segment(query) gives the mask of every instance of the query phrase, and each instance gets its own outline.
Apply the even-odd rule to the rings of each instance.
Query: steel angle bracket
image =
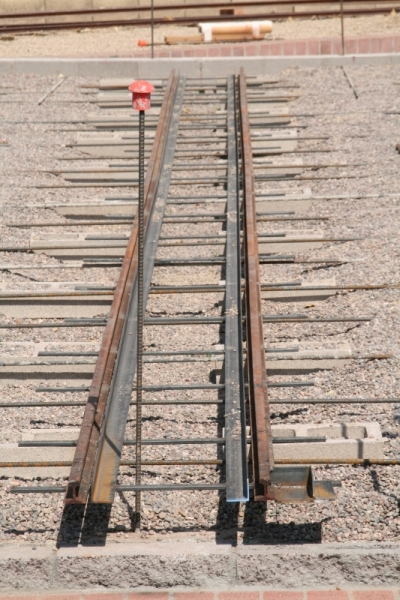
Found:
[[[263,498],[255,495],[255,500],[273,500],[279,503],[312,503],[318,500],[335,500],[336,498],[332,482],[330,481],[315,481],[311,466],[291,466],[289,467],[275,467],[271,472],[271,483],[265,486]]]

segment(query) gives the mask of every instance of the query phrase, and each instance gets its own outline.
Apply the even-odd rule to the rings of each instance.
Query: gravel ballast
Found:
[[[355,98],[341,68],[289,69],[281,74],[281,85],[295,85],[298,98],[289,104],[294,123],[299,124],[299,137],[329,136],[329,140],[298,142],[304,164],[343,164],[348,166],[304,170],[301,175],[315,180],[256,182],[256,193],[287,189],[299,194],[307,185],[318,198],[303,215],[329,217],[327,221],[260,222],[259,232],[322,232],[324,237],[360,237],[357,241],[325,243],[322,248],[296,252],[297,261],[336,259],[342,262],[334,267],[312,262],[261,266],[262,282],[301,280],[314,283],[335,276],[337,285],[398,284],[399,260],[398,224],[400,191],[396,146],[398,125],[400,69],[393,66],[385,68],[355,67],[346,68],[359,95]],[[112,508],[94,504],[87,509],[84,532],[78,533],[83,511],[79,506],[63,510],[62,495],[10,495],[8,491],[12,485],[65,485],[65,478],[42,479],[1,476],[0,541],[5,544],[19,540],[37,544],[74,543],[78,540],[102,543],[105,537],[110,540],[172,540],[188,536],[227,542],[261,543],[399,541],[400,529],[398,502],[400,466],[317,466],[315,478],[340,481],[335,502],[304,505],[277,505],[273,503],[228,504],[218,492],[143,493],[142,532],[134,531],[134,493],[119,493]],[[274,302],[263,292],[263,314],[305,313],[311,317],[372,317],[369,322],[309,324],[265,324],[265,344],[276,348],[304,344],[311,349],[329,350],[348,342],[357,358],[339,368],[289,377],[297,381],[314,381],[314,387],[270,389],[272,424],[379,421],[385,441],[385,457],[399,456],[398,424],[400,403],[372,405],[273,405],[274,399],[318,398],[325,397],[393,398],[399,396],[399,289],[338,292],[323,301]],[[6,227],[6,222],[64,220],[54,211],[26,206],[37,202],[103,198],[118,193],[116,189],[98,188],[75,189],[34,187],[64,180],[40,171],[62,167],[107,166],[111,160],[59,163],[57,156],[72,157],[78,154],[70,145],[83,125],[43,123],[37,121],[84,120],[89,113],[106,114],[94,104],[97,80],[69,78],[39,108],[35,102],[56,83],[53,78],[4,76],[0,80],[0,114],[3,121],[0,150],[3,161],[0,192],[2,205],[1,246],[27,245],[29,230]],[[213,436],[222,434],[223,412],[218,406],[145,407],[143,438]],[[0,264],[32,264],[30,271],[0,271],[0,285],[7,290],[29,290],[30,281],[71,281],[115,285],[119,269],[40,269],[58,262],[45,254],[2,253]],[[80,427],[81,407],[1,409],[1,443],[16,443],[25,430]],[[195,325],[182,327],[156,326],[145,328],[145,350],[211,349],[224,341],[218,325]],[[26,341],[53,343],[61,350],[66,342],[74,342],[79,350],[89,351],[101,342],[102,327],[65,329],[2,330],[1,356],[22,353],[11,345]],[[222,294],[150,295],[147,316],[220,316]],[[145,364],[144,383],[215,382],[222,363],[212,355],[206,361]],[[144,482],[219,482],[222,474],[217,466],[151,467],[142,474]],[[165,285],[215,283],[224,278],[221,267],[159,267],[154,271],[153,284]],[[144,448],[143,458],[223,458],[212,445],[203,447]],[[60,395],[35,392],[36,383],[21,381],[20,385],[2,387],[2,401],[57,400]],[[221,223],[189,224],[163,224],[162,235],[219,235]],[[223,252],[223,246],[160,248],[158,257],[212,256]],[[194,205],[169,205],[167,213],[221,212],[210,203]],[[172,186],[169,194],[202,195],[204,187]],[[85,230],[77,225],[65,228],[47,228],[36,233],[62,235]],[[93,226],[88,233],[129,232],[129,226]],[[135,470],[122,466],[118,483],[131,484]],[[183,393],[186,399],[211,398],[211,391],[199,390]],[[125,437],[135,437],[135,414],[131,408]],[[154,399],[177,397],[175,392],[152,393]],[[207,156],[202,161],[210,161],[209,175],[222,173],[211,169],[218,159]],[[284,201],[271,203],[271,211],[286,210]],[[86,393],[66,394],[66,399],[86,400]],[[186,104],[183,115],[198,112],[198,106]],[[271,375],[270,383],[285,381],[289,375]],[[278,158],[292,165],[295,154]],[[125,448],[123,458],[133,457],[133,448]],[[0,324],[8,320],[0,307]],[[107,313],[107,307],[100,307],[98,317]],[[348,195],[348,199],[331,199],[337,195]],[[123,196],[136,190],[124,187]],[[221,185],[211,193],[223,194]],[[190,176],[198,176],[194,165]],[[370,359],[379,354],[387,358]]]

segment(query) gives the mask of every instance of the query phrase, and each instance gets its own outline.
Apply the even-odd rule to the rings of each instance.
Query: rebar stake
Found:
[[[137,371],[136,412],[136,485],[141,485],[141,459],[142,417],[142,386],[143,364],[143,322],[144,318],[143,295],[144,229],[144,143],[145,111],[139,111],[139,176],[138,221],[138,277],[137,282],[138,296],[137,337]],[[137,491],[135,500],[136,522],[140,529],[140,515],[141,493]]]
[[[145,167],[144,163],[145,141],[145,111],[150,108],[150,97],[154,87],[146,81],[136,81],[128,88],[132,93],[133,108],[139,111],[139,178],[138,201],[138,255],[137,278],[137,353],[136,376],[136,485],[141,485],[141,470],[142,462],[141,458],[142,436],[142,414],[143,346],[144,301],[143,294],[144,259],[144,173]],[[136,523],[137,527],[140,528],[141,491],[137,491],[135,501]]]

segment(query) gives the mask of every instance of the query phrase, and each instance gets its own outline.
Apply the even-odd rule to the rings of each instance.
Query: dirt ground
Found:
[[[77,31],[44,32],[31,34],[0,35],[0,58],[19,57],[58,57],[101,56],[112,57],[129,55],[134,51],[138,51],[138,40],[145,40],[150,43],[150,29],[146,27],[115,27],[100,29],[85,29]],[[324,19],[313,18],[305,20],[291,19],[274,23],[273,32],[267,35],[265,39],[298,39],[331,37],[340,36],[340,19],[336,18]],[[349,17],[345,19],[345,35],[349,37],[358,36],[380,35],[400,33],[400,14],[391,14],[362,17]],[[165,35],[195,35],[198,31],[197,26],[189,27],[170,25],[162,25],[155,28],[154,34],[155,44],[160,47],[164,46]]]

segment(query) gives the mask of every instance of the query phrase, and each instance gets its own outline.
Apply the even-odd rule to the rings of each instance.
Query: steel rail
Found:
[[[71,470],[68,482],[64,503],[69,504],[75,503],[85,504],[88,498],[97,446],[108,397],[119,344],[122,334],[129,298],[137,268],[137,248],[138,236],[137,219],[135,219],[122,264],[121,270],[94,373]],[[154,199],[158,177],[161,167],[169,120],[173,105],[173,101],[178,83],[178,76],[172,71],[168,82],[160,113],[160,118],[153,147],[148,164],[145,185],[145,222],[147,223]]]
[[[150,6],[139,6],[135,7],[125,7],[90,9],[62,10],[54,11],[7,13],[0,15],[0,19],[39,18],[59,16],[88,15],[114,14],[136,12],[144,12],[152,10]],[[335,0],[247,0],[243,2],[236,2],[229,3],[225,1],[219,2],[213,2],[212,6],[216,8],[230,8],[254,6],[266,6],[291,5],[334,4]],[[186,10],[189,8],[194,8],[199,9],[210,8],[210,3],[197,2],[192,4],[157,5],[153,7],[153,11],[173,10]],[[373,0],[350,0],[352,4],[359,3],[373,3]],[[388,0],[383,4],[390,5],[390,9],[394,8],[398,3],[395,1]],[[224,15],[226,18],[230,15]],[[339,4],[339,0],[335,3]]]
[[[118,475],[124,433],[128,416],[136,364],[137,352],[136,338],[137,334],[137,286],[135,282],[127,308],[125,321],[121,339],[120,347],[113,374],[103,427],[98,445],[98,450],[94,467],[91,495],[93,503],[112,503],[114,498]],[[144,300],[146,304],[156,257],[157,247],[164,215],[166,209],[168,192],[172,175],[172,167],[182,107],[186,81],[184,77],[178,78],[172,100],[173,105],[168,122],[168,134],[166,139],[160,167],[160,172],[154,188],[154,205],[149,215],[148,226],[145,233],[144,259],[146,266],[144,277]]]
[[[245,300],[246,304],[247,362],[251,432],[252,440],[252,456],[254,495],[255,500],[265,499],[266,493],[265,488],[271,481],[271,472],[274,466],[271,425],[269,411],[266,366],[261,301],[260,275],[257,227],[252,148],[247,93],[247,80],[243,69],[241,68],[238,83],[241,137],[243,190],[244,226],[244,257],[246,280]]]
[[[165,18],[159,17],[154,19],[148,18],[102,20],[98,21],[81,21],[67,22],[11,24],[0,26],[0,33],[16,33],[30,31],[63,30],[85,28],[102,28],[118,26],[144,26],[165,24]],[[341,16],[340,8],[332,10],[323,10],[292,12],[264,12],[247,15],[251,20],[268,19],[280,20],[289,18],[301,18],[309,19],[313,16],[328,17]],[[202,22],[210,22],[239,21],[243,20],[243,15],[236,15],[202,15],[198,17],[193,16],[189,17],[185,16],[168,18],[168,24],[182,24]],[[400,9],[400,4],[383,7],[344,9],[342,15],[347,16],[382,14],[390,13],[394,9]],[[42,17],[43,13],[38,13],[32,16]],[[236,5],[230,4],[225,5],[230,8]],[[188,6],[183,4],[183,9],[187,10]],[[140,7],[140,10],[145,10],[145,7]],[[263,1],[261,5],[266,5]],[[124,10],[126,13],[129,9]],[[171,10],[171,6],[167,8]]]

